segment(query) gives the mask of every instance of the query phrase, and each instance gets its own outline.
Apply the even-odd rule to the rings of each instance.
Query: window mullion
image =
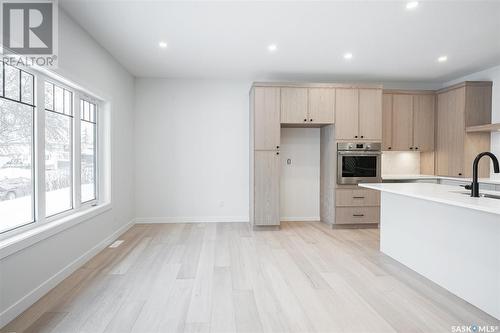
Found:
[[[38,222],[43,223],[45,222],[45,212],[46,208],[45,203],[45,111],[44,107],[45,103],[44,86],[44,79],[40,76],[36,76],[36,84],[35,86],[36,92],[35,123],[35,218]]]
[[[73,100],[73,111],[74,109],[73,118],[73,153],[74,151],[73,160],[73,174],[74,184],[73,188],[74,206],[77,210],[81,205],[81,136],[80,105],[80,101],[81,95],[77,92],[75,92]]]

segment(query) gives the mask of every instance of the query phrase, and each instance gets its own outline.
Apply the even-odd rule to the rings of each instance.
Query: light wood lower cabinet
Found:
[[[336,189],[336,196],[335,200],[336,204],[335,217],[335,224],[378,224],[380,221],[380,192],[368,189],[361,188],[357,186],[348,186]]]
[[[336,217],[335,224],[375,224],[380,222],[380,207],[336,207]]]
[[[366,189],[357,188],[355,189],[336,189],[336,206],[380,206],[380,193],[377,191]]]
[[[280,190],[280,157],[278,151],[254,151],[253,182],[254,182],[253,205],[253,224],[256,226],[276,226],[280,224],[279,194]]]

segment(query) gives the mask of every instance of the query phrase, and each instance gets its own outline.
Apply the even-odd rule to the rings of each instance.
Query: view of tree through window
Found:
[[[45,162],[46,216],[51,216],[69,210],[73,207],[72,178],[72,123],[73,119],[72,104],[72,92],[46,81],[45,86]]]
[[[0,62],[1,81],[0,100],[0,226],[0,232],[6,231],[34,221],[34,198],[33,191],[34,187],[33,170],[33,134],[34,104],[33,100],[34,92],[34,80],[33,75]]]
[[[81,201],[84,202],[90,201],[96,199],[96,120],[97,114],[96,105],[85,100],[80,100],[81,134]]]

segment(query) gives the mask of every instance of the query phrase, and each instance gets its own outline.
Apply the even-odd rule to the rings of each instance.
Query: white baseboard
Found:
[[[221,217],[213,216],[208,216],[206,217],[141,217],[134,220],[136,224],[157,223],[206,223],[227,222],[249,223],[249,218],[245,216],[219,216]]]
[[[7,324],[32,305],[53,288],[61,282],[99,252],[110,244],[126,231],[134,224],[134,220],[132,220],[112,234],[76,259],[61,270],[20,299],[0,314],[0,329],[4,327]]]
[[[315,217],[280,217],[280,220],[284,222],[320,222],[321,220],[319,216]]]

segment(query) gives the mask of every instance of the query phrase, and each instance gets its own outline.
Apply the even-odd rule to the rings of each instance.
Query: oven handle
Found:
[[[344,151],[338,151],[338,155],[343,155],[343,156],[347,155],[360,156],[378,156],[382,154],[381,152],[375,151],[364,151],[360,152]]]

